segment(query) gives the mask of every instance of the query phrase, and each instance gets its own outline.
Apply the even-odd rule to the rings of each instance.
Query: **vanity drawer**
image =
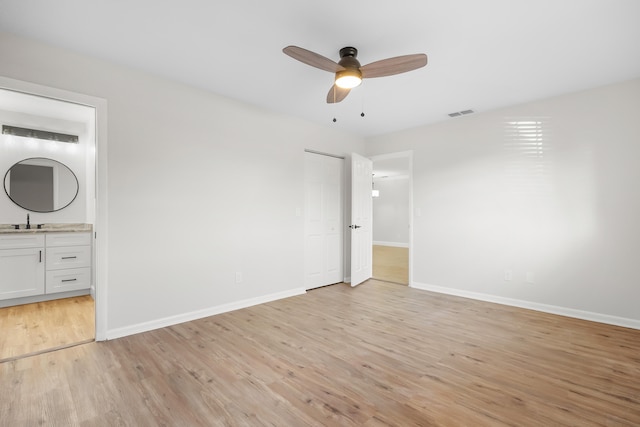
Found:
[[[72,246],[68,247],[46,247],[46,270],[55,270],[71,268],[90,267],[91,265],[91,246]]]
[[[89,289],[91,285],[91,268],[87,267],[88,268],[81,268],[47,271],[46,274],[46,289],[45,293],[48,294],[78,290]]]
[[[91,233],[81,232],[73,232],[71,233],[48,233],[46,239],[47,247],[74,246],[78,246],[91,245]]]
[[[12,249],[33,248],[44,247],[45,236],[42,234],[31,233],[27,234],[6,234],[0,235],[0,249]]]

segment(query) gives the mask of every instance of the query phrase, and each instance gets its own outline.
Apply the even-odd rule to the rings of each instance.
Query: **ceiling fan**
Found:
[[[414,70],[423,67],[427,64],[427,54],[414,54],[394,57],[377,61],[361,66],[356,58],[358,51],[353,47],[343,47],[339,52],[341,59],[337,62],[311,51],[295,46],[287,46],[282,50],[285,54],[308,65],[327,71],[335,73],[335,81],[326,98],[327,103],[336,103],[342,101],[349,93],[352,88],[356,87],[361,83],[363,78],[371,78],[389,76]]]

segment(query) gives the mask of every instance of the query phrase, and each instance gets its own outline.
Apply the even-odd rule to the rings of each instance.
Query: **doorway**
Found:
[[[97,211],[98,189],[97,164],[97,118],[103,117],[104,111],[98,112],[97,105],[105,106],[104,101],[82,95],[0,77],[0,120],[3,125],[57,134],[54,138],[18,135],[5,132],[0,137],[0,146],[5,154],[1,160],[2,176],[14,164],[25,158],[43,158],[50,159],[70,167],[76,177],[78,185],[77,194],[71,203],[59,209],[42,210],[21,206],[13,202],[6,189],[0,193],[0,224],[25,224],[27,212],[33,224],[59,225],[64,224],[88,224],[90,228],[85,232],[90,248],[87,257],[91,258],[92,268],[76,268],[75,273],[89,275],[88,285],[78,289],[57,291],[53,293],[33,294],[23,298],[5,298],[0,303],[0,360],[9,360],[79,344],[96,339],[98,309],[96,304],[102,291],[97,284],[98,254],[102,250],[95,245],[95,236],[99,227]],[[73,142],[57,140],[57,135],[73,134],[79,138]],[[59,277],[61,270],[52,271],[47,270],[46,274]],[[71,281],[62,277],[61,282]],[[63,270],[64,274],[71,270]]]
[[[373,163],[372,211],[373,215],[373,278],[404,285],[410,284],[411,213],[411,163],[412,157],[411,152],[401,152],[372,157]]]

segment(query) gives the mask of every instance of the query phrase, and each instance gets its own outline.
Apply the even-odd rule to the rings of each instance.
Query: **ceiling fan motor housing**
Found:
[[[341,59],[338,63],[343,69],[336,72],[335,77],[335,81],[340,85],[338,82],[340,81],[342,77],[349,77],[358,79],[358,82],[349,87],[353,87],[353,85],[357,85],[362,78],[362,74],[360,70],[360,62],[356,59],[357,53],[357,49],[353,47],[345,47],[339,50]]]
[[[361,65],[356,58],[358,52],[356,48],[352,47],[343,47],[339,52],[341,59],[338,64],[345,68],[350,69],[359,69]]]

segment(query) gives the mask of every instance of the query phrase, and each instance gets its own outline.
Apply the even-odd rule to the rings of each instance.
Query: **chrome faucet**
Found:
[[[30,223],[30,219],[29,214],[27,214],[27,218],[26,229],[30,229],[31,227]]]

